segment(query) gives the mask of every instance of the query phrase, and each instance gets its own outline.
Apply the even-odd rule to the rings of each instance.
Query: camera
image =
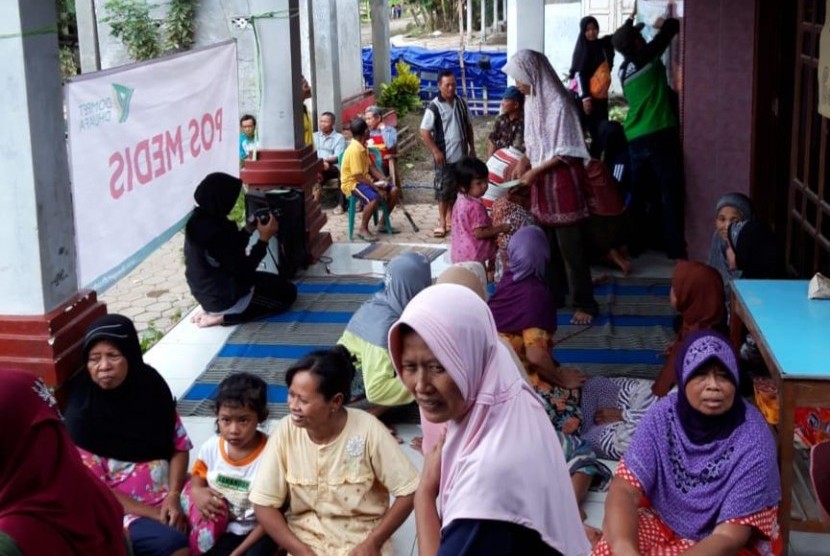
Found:
[[[278,218],[281,212],[278,208],[274,207],[262,207],[254,211],[253,216],[260,224],[265,225],[267,224],[270,218],[270,214],[274,216],[274,218]]]

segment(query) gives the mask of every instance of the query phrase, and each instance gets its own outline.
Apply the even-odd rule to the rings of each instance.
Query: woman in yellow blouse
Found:
[[[349,353],[341,345],[329,350],[312,352],[289,369],[286,374],[290,415],[279,422],[266,444],[258,472],[251,489],[250,499],[254,503],[257,520],[271,537],[292,556],[391,556],[392,544],[389,540],[413,509],[413,496],[418,483],[417,471],[383,424],[373,416],[363,411],[344,407],[349,400],[351,382],[355,372]],[[390,495],[395,498],[390,507]]]

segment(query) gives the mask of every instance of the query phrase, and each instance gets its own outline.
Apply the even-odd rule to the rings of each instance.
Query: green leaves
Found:
[[[197,0],[170,0],[166,18],[162,20],[152,18],[150,14],[150,4],[145,0],[107,0],[104,6],[108,15],[102,20],[110,25],[112,35],[123,42],[131,59],[138,61],[156,58],[168,52],[187,50],[192,46],[194,33],[193,22]]]
[[[410,66],[401,60],[397,62],[396,67],[397,74],[388,85],[385,83],[381,84],[381,94],[378,100],[380,105],[389,108],[394,108],[400,117],[404,117],[407,113],[420,107],[420,78],[410,71]]]

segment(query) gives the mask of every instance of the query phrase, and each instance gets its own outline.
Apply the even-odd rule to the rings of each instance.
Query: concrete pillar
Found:
[[[0,3],[0,33],[3,37],[3,63],[0,68],[0,119],[11,133],[0,134],[0,173],[4,178],[4,194],[0,209],[0,257],[4,262],[0,277],[0,350],[0,367],[26,370],[43,377],[52,385],[60,385],[80,367],[80,349],[85,326],[106,311],[91,291],[79,292],[76,271],[75,233],[64,129],[57,33],[39,33],[35,30],[55,28],[56,23],[55,0],[6,0]]]
[[[339,57],[339,64],[340,68],[339,75],[341,92],[344,100],[350,97],[363,93],[364,89],[364,81],[362,73],[361,38],[361,29],[359,0],[336,0],[336,6],[338,33]]]
[[[278,14],[289,14],[289,17],[260,18],[255,20],[256,29],[260,42],[262,97],[262,110],[258,123],[261,149],[257,152],[257,160],[245,160],[240,177],[250,190],[269,190],[277,188],[291,188],[301,191],[304,197],[304,230],[283,230],[288,233],[304,232],[304,245],[309,263],[317,260],[332,242],[330,233],[320,231],[327,221],[312,193],[318,172],[322,170],[322,164],[318,159],[314,147],[305,145],[303,135],[303,104],[301,90],[301,44],[299,0],[250,0],[251,13],[256,14],[274,12]]]
[[[301,40],[301,62],[302,74],[306,77],[312,88],[312,97],[305,103],[310,112],[312,121],[312,125],[316,130],[316,114],[318,114],[317,94],[316,55],[316,36],[313,18],[312,0],[300,0],[299,5],[300,36]]]
[[[94,0],[75,0],[77,26],[80,56],[80,67],[82,73],[86,73],[96,71],[100,69],[100,57],[98,43],[97,20],[95,11]]]
[[[301,41],[299,15],[299,0],[250,0],[251,13],[289,13],[292,17],[279,17],[255,19],[255,24],[260,43],[259,54],[261,58],[262,76],[262,111],[260,115],[258,128],[261,149],[299,149],[304,145],[303,138],[302,99],[300,94],[301,80]]]
[[[375,96],[379,97],[382,83],[389,83],[391,79],[390,39],[389,20],[389,5],[387,0],[371,0],[371,19],[373,54],[373,88]]]
[[[493,0],[493,15],[492,30],[494,34],[498,32],[498,20],[499,4],[499,0]]]
[[[336,128],[341,129],[342,123],[339,116],[342,104],[342,96],[339,76],[340,58],[339,50],[337,16],[337,4],[335,0],[317,0],[314,5],[313,16],[315,63],[315,98],[318,115],[329,110],[337,116]]]
[[[532,49],[540,52],[544,52],[545,43],[544,38],[544,20],[545,0],[507,0],[507,53],[508,59],[520,49]]]

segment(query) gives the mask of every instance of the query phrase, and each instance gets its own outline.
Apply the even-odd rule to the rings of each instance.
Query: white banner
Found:
[[[194,204],[193,191],[207,173],[219,171],[235,175],[239,173],[237,60],[235,43],[229,42],[153,61],[90,74],[70,81],[65,87],[79,282],[84,287],[105,288],[125,274],[178,230]]]

